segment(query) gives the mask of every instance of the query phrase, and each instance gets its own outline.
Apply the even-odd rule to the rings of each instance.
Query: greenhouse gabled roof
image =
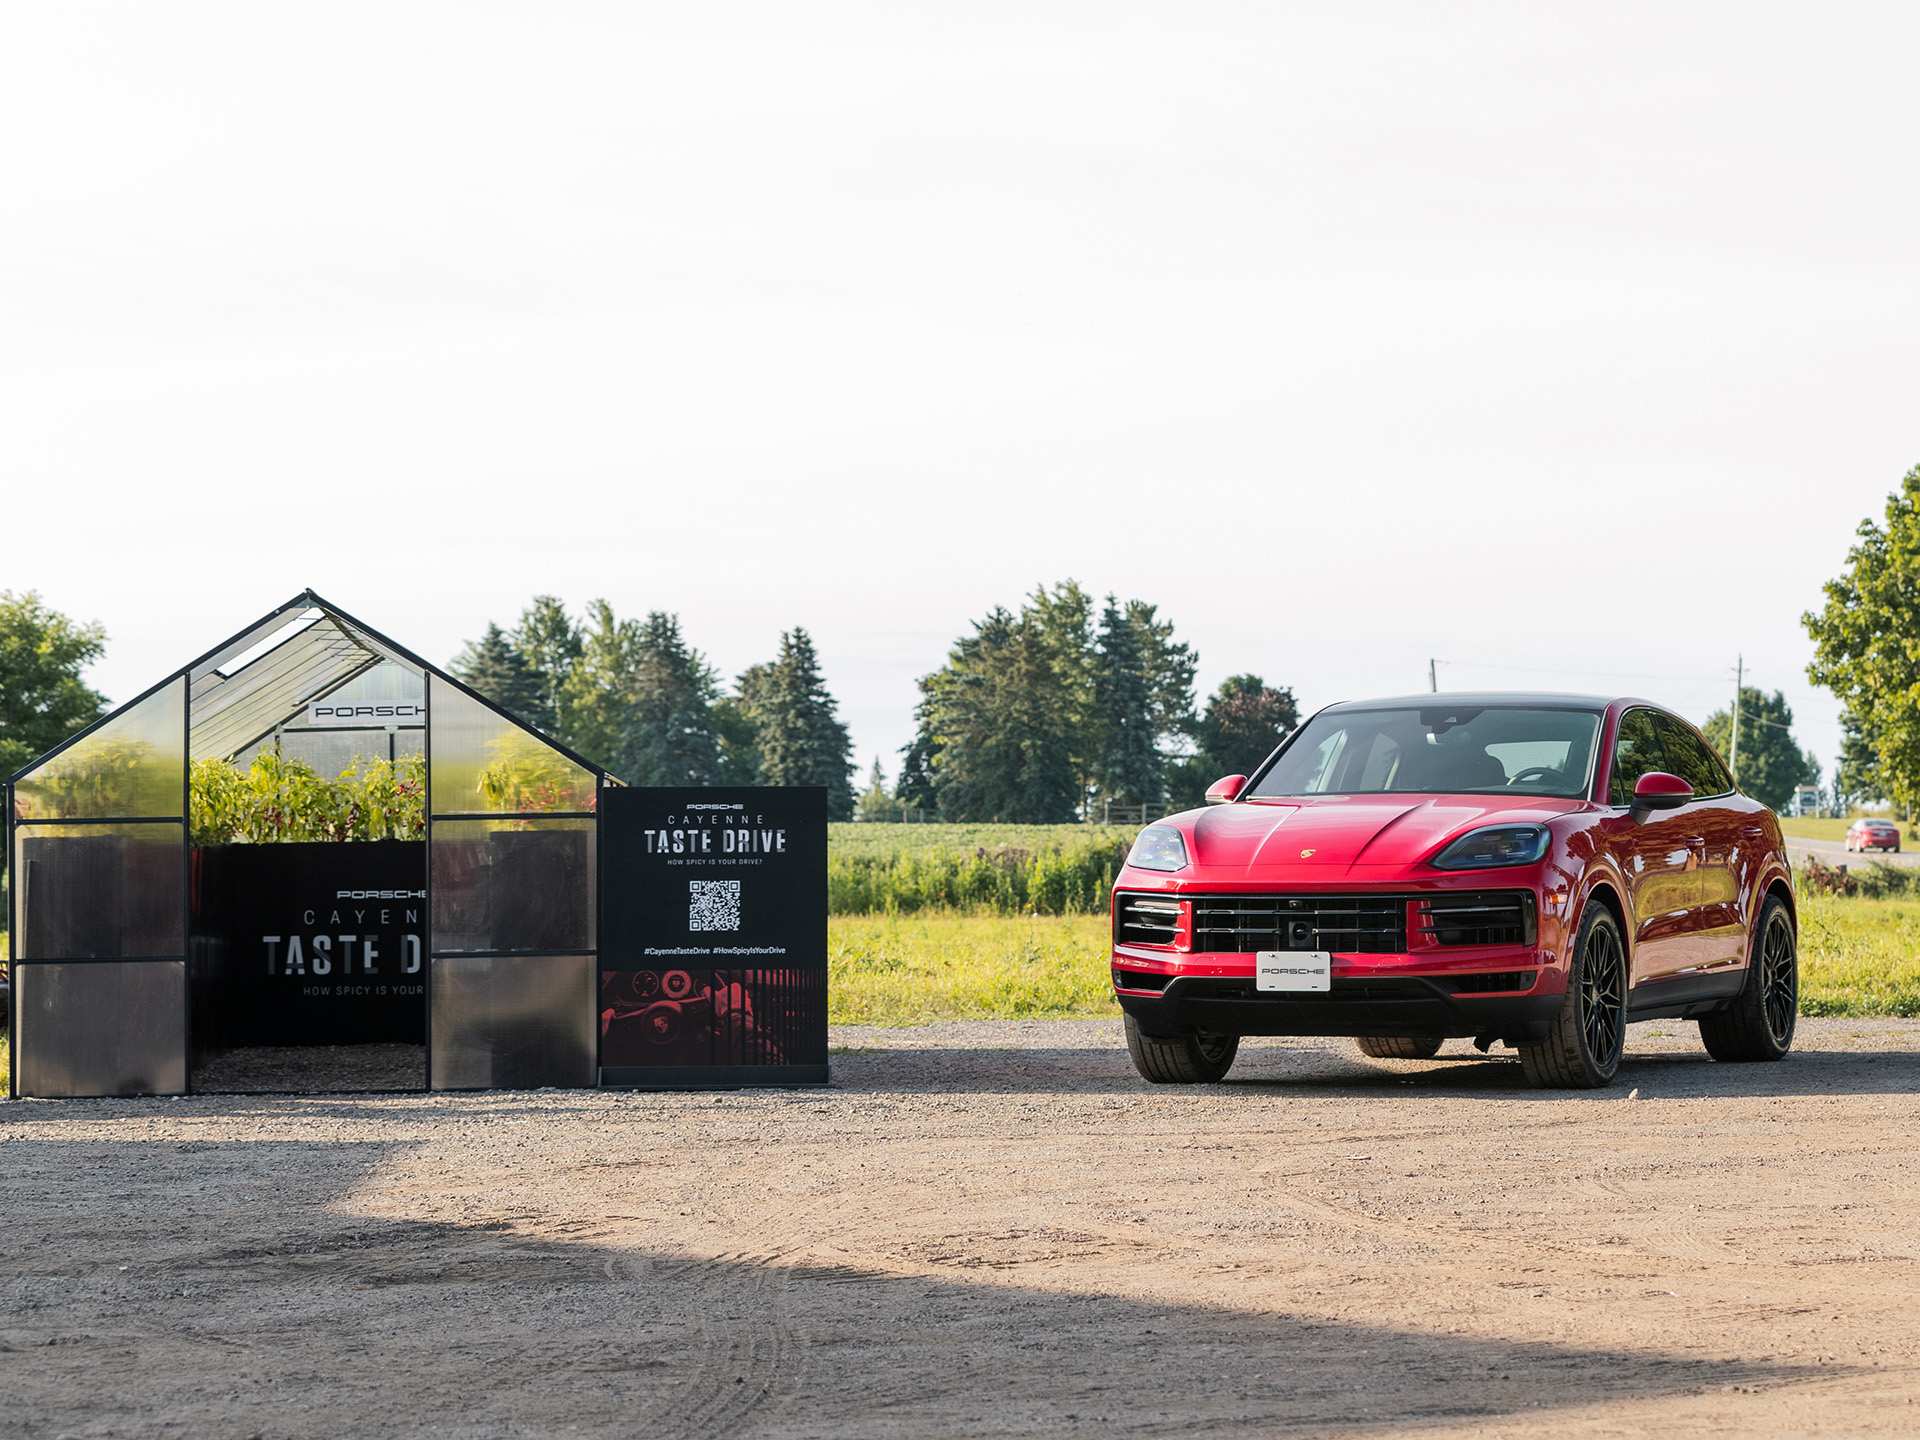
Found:
[[[595,775],[606,776],[603,768],[502,709],[445,672],[339,609],[309,589],[300,593],[161,682],[21,768],[13,778],[18,779],[171,682],[187,678],[190,759],[230,759],[303,712],[309,703],[332,693],[383,661],[455,686]]]

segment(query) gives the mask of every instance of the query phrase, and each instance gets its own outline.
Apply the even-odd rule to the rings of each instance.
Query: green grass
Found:
[[[1088,1018],[1117,1015],[1109,993],[1106,915],[1005,917],[988,915],[921,914],[909,916],[835,916],[829,925],[830,1017],[835,1024],[912,1025],[952,1019]]]
[[[1809,817],[1781,817],[1780,822],[1783,834],[1792,837],[1840,842],[1844,840],[1846,831],[1853,821],[1849,818]]]
[[[838,1024],[912,1025],[947,1019],[1091,1018],[1113,1016],[1107,977],[1107,919],[1103,916],[1017,917],[928,913],[909,916],[834,916],[830,923],[830,1016]],[[1806,896],[1800,900],[1803,1013],[1810,1016],[1920,1017],[1920,898],[1877,899]]]
[[[1920,898],[1876,899],[1805,895],[1798,901],[1802,966],[1801,1011],[1810,1016],[1885,1016],[1920,1017]]]

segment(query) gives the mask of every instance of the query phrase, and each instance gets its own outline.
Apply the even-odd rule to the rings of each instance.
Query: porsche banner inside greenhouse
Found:
[[[635,789],[309,591],[275,610],[12,776],[7,785],[10,932],[15,938],[10,1091],[44,1097],[198,1093],[824,1083],[826,1079],[826,793],[815,789]]]

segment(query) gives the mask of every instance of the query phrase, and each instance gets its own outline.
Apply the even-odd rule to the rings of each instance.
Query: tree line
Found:
[[[641,619],[621,618],[605,600],[593,600],[577,620],[555,596],[537,595],[509,628],[492,622],[453,659],[451,672],[510,711],[636,786],[824,785],[831,819],[850,819],[854,810],[852,740],[822,674],[814,641],[803,626],[782,633],[774,657],[745,669],[727,690],[714,667],[685,638],[678,615],[654,610]]]
[[[1251,675],[1231,676],[1200,710],[1194,697],[1195,653],[1153,603],[1109,594],[1100,602],[1073,580],[1036,588],[1015,611],[996,606],[953,643],[943,666],[920,679],[914,738],[905,749],[892,798],[902,807],[944,820],[1049,823],[1100,817],[1113,805],[1153,812],[1199,802],[1206,786],[1225,772],[1251,770],[1299,720],[1294,694]],[[875,772],[862,807],[872,809],[879,777]]]

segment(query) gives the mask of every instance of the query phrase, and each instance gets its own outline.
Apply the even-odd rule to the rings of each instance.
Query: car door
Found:
[[[1686,898],[1691,911],[1682,970],[1704,970],[1741,963],[1745,959],[1747,922],[1741,878],[1753,847],[1752,805],[1735,794],[1733,784],[1703,737],[1683,720],[1661,711],[1655,718],[1671,771],[1690,782],[1696,798],[1679,812],[1688,816],[1699,855]]]
[[[1688,805],[1669,811],[1634,809],[1632,803],[1635,783],[1646,772],[1671,770],[1657,714],[1651,707],[1632,707],[1621,716],[1609,769],[1608,801],[1617,812],[1603,827],[1607,845],[1626,883],[1631,941],[1629,986],[1689,967],[1697,919],[1690,897],[1695,891],[1704,842]]]

